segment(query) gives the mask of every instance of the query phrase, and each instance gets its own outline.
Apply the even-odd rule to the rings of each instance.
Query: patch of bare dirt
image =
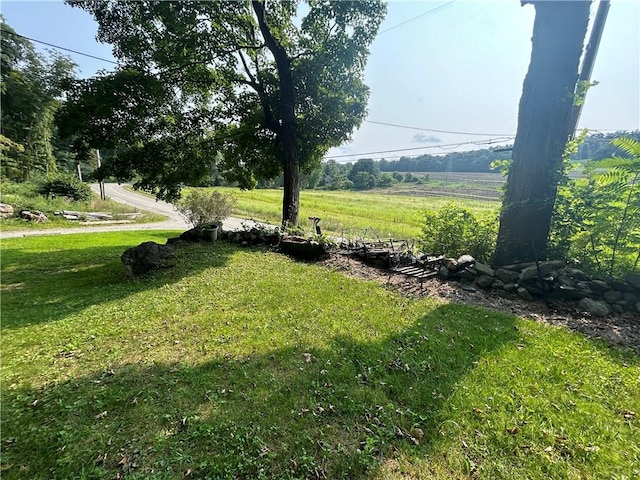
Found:
[[[427,279],[422,282],[415,278],[368,265],[356,259],[342,255],[332,254],[318,263],[331,269],[353,277],[376,281],[405,295],[417,298],[424,297],[434,298],[446,302],[455,302],[478,306],[493,310],[566,328],[583,334],[591,338],[601,339],[608,344],[630,348],[640,355],[640,315],[630,313],[609,315],[605,318],[593,317],[581,311],[574,305],[556,302],[548,306],[542,301],[526,301],[518,297],[508,298],[498,295],[495,291],[479,289],[474,292],[463,290],[458,281],[442,281],[436,278]]]

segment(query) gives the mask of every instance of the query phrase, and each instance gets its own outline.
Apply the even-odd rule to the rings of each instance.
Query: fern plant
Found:
[[[611,142],[627,156],[616,156],[589,164],[585,171],[587,177],[569,182],[566,186],[561,186],[555,212],[552,241],[557,248],[572,256],[579,258],[587,269],[601,275],[617,275],[633,270],[638,270],[640,259],[640,167],[640,142],[627,138],[618,138]]]

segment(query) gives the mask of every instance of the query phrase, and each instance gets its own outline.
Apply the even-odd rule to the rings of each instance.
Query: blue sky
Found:
[[[439,148],[438,145],[462,144],[454,150],[479,149],[478,143],[515,134],[519,99],[530,56],[534,9],[531,5],[522,7],[519,0],[473,1],[469,0],[433,1],[389,1],[387,16],[373,45],[365,76],[371,91],[367,121],[355,132],[351,143],[331,150],[328,155],[343,161],[352,161],[361,156],[390,159],[403,155],[448,152],[450,147]],[[640,130],[640,2],[633,0],[613,0],[592,77],[600,83],[589,91],[579,126],[596,130]],[[110,46],[95,42],[97,27],[90,14],[57,1],[3,1],[0,8],[8,23],[22,35],[112,60]],[[78,64],[80,76],[91,76],[101,69],[111,70],[112,64],[69,53]],[[466,133],[456,134],[399,128],[370,122],[375,122]],[[375,154],[368,153],[390,150],[395,152]],[[485,133],[489,135],[471,135],[467,133]],[[594,15],[597,2],[591,7]]]

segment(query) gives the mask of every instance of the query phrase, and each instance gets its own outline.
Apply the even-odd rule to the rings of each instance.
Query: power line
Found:
[[[434,149],[451,150],[460,146],[467,145],[488,145],[507,142],[515,139],[515,136],[506,136],[505,134],[504,138],[496,138],[480,141],[474,141],[451,144],[437,145],[409,148],[388,150],[372,152],[367,152],[339,155],[333,155],[324,157],[324,160],[353,157],[360,157],[367,156],[367,158],[379,159],[384,157],[368,157],[371,155],[375,155],[399,152],[411,151],[427,149]],[[590,142],[596,143],[609,144],[612,139],[606,139],[591,139]],[[605,129],[595,130],[589,130],[601,133],[606,131],[613,132],[622,131],[618,129]],[[513,150],[510,148],[505,148],[503,149],[495,149],[497,152]],[[421,155],[406,155],[410,158],[414,158]]]
[[[379,35],[404,25],[417,19],[425,16],[443,8],[455,2],[457,0],[452,0],[447,3],[439,6],[435,8],[429,10],[417,16],[411,18],[398,24],[381,31],[377,33]]]
[[[0,29],[4,33],[16,36],[34,42],[65,51],[91,58],[113,64],[117,65],[118,62],[82,52],[39,40],[10,31],[4,29]],[[444,4],[439,6],[391,27],[379,32],[378,35],[382,34],[425,16],[443,8],[455,2],[457,0],[452,0]]]
[[[369,120],[363,120],[367,123],[406,129],[439,133],[467,135],[472,136],[503,136],[513,138],[513,134],[486,133],[453,131],[423,128]],[[34,42],[42,44],[58,49],[117,65],[118,63],[114,61],[57,45],[42,41],[0,28],[1,32],[19,37]],[[403,25],[449,5],[457,0],[451,0],[451,1],[387,29],[378,33],[383,33]],[[424,147],[418,147],[411,149],[403,149],[378,152],[373,152],[370,154],[381,153],[389,153],[397,151],[405,151],[418,149],[437,148],[444,148],[448,146],[456,147],[467,144],[472,144],[476,142],[465,142],[467,143],[444,145],[439,145]],[[359,155],[367,155],[371,153],[325,157],[329,159]],[[617,131],[620,129],[588,129],[591,131],[601,132],[610,131]],[[491,143],[492,139],[487,142]]]
[[[70,52],[87,57],[118,65],[117,62],[85,53],[46,42],[28,37],[20,34],[3,29],[0,29],[4,33],[12,35],[29,40],[30,41],[42,44],[61,50]]]
[[[368,123],[381,125],[414,130],[431,132],[451,134],[457,134],[473,136],[513,136],[513,134],[489,133],[466,132],[454,131],[440,130],[409,126],[389,123],[373,121],[369,120],[364,120],[364,122]]]
[[[391,153],[409,151],[440,148],[445,149],[450,148],[450,149],[465,145],[489,145],[495,143],[501,143],[513,140],[515,137],[508,137],[504,138],[496,138],[483,141],[473,142],[464,142],[452,144],[438,145],[418,147],[398,149],[370,152],[366,152],[350,154],[326,156],[325,159],[333,159],[350,157]]]

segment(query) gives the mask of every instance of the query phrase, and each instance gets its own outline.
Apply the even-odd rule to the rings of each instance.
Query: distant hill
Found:
[[[598,160],[611,157],[615,154],[621,154],[619,149],[611,144],[611,140],[621,137],[628,137],[640,141],[640,130],[635,131],[620,131],[606,134],[600,133],[589,134],[580,146],[577,154],[572,156],[572,160],[580,161],[581,160]]]
[[[464,152],[454,152],[439,156],[426,154],[416,157],[402,157],[397,160],[390,161],[383,159],[376,162],[380,172],[492,172],[490,165],[495,160],[511,159],[511,151],[507,149],[512,147],[508,146]],[[616,153],[619,153],[617,148],[611,144],[611,140],[622,136],[626,136],[640,141],[640,131],[627,132],[626,130],[607,134],[599,133],[589,134],[580,146],[577,154],[571,157],[574,161],[597,160],[610,157]]]

